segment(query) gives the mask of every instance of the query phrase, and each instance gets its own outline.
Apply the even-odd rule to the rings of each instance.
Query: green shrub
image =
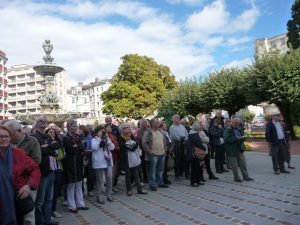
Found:
[[[252,151],[251,146],[249,142],[244,142],[246,149],[246,151],[251,151],[251,149]]]
[[[297,137],[300,137],[300,126],[294,126],[295,133]]]

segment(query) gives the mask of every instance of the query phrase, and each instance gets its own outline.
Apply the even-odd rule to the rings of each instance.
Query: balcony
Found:
[[[5,109],[5,111],[8,107],[8,105],[3,103],[0,103],[0,109]]]
[[[1,90],[0,91],[0,97],[5,96],[3,97],[7,97],[7,91]]]

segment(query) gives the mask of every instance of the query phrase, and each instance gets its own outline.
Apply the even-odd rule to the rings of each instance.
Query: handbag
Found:
[[[194,147],[194,155],[196,159],[203,160],[206,154],[206,152],[200,148]]]
[[[18,197],[16,197],[16,210],[17,214],[24,215],[28,214],[30,212],[34,209],[35,205],[35,203],[30,194],[25,198],[21,199]]]
[[[131,168],[139,166],[141,163],[141,161],[138,150],[137,149],[134,151],[127,151],[128,160],[128,164],[129,168]]]

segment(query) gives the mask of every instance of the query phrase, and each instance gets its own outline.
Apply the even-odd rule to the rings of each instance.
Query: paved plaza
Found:
[[[156,192],[152,192],[145,188],[148,192],[148,195],[139,195],[135,194],[129,198],[126,194],[125,189],[124,176],[121,177],[120,187],[119,191],[113,195],[115,202],[111,203],[107,202],[103,205],[95,204],[95,198],[85,197],[87,205],[91,208],[87,211],[81,211],[77,214],[72,214],[68,212],[66,207],[59,206],[59,212],[64,215],[59,220],[62,225],[90,224],[95,225],[101,224],[105,225],[116,224],[141,225],[156,224],[163,225],[167,224],[174,225],[206,224],[213,225],[231,225],[235,224],[244,225],[252,224],[259,225],[273,225],[277,224],[286,225],[300,225],[300,155],[292,155],[293,164],[297,167],[288,174],[283,174],[277,175],[273,174],[270,157],[264,152],[250,152],[246,154],[248,171],[251,177],[255,179],[253,182],[234,183],[232,172],[226,173],[219,175],[220,180],[208,180],[204,186],[196,187],[191,187],[188,180],[183,179],[179,181],[174,182],[174,176],[170,176],[173,183],[168,189],[160,189]],[[132,189],[136,192],[135,188]]]

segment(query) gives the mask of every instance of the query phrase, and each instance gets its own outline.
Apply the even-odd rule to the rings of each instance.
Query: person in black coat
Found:
[[[191,174],[190,178],[191,186],[197,187],[204,184],[200,182],[202,178],[201,175],[203,174],[202,167],[203,166],[202,161],[196,158],[194,152],[194,147],[199,148],[205,151],[205,147],[202,142],[199,135],[200,127],[200,126],[199,122],[195,122],[188,136],[187,148],[187,152],[186,153],[190,160],[191,164]]]
[[[81,137],[77,133],[77,127],[78,129],[77,122],[71,119],[67,121],[67,126],[68,132],[63,139],[63,146],[65,150],[66,154],[64,161],[64,165],[65,181],[67,185],[67,196],[68,208],[71,213],[77,213],[77,210],[85,210],[89,209],[85,205],[83,197],[82,187],[83,173],[83,165],[84,147],[82,143]]]

